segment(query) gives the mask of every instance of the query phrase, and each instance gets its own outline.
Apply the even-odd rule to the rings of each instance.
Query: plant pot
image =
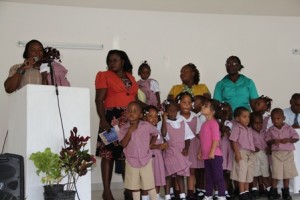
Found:
[[[74,191],[65,191],[58,193],[56,199],[54,200],[75,200],[75,196],[76,192]]]
[[[56,194],[60,192],[63,192],[64,186],[63,184],[55,184],[53,185],[47,185],[43,186],[44,188],[44,193],[49,194]]]
[[[48,193],[44,193],[44,200],[75,200],[75,193],[76,195],[75,191],[61,191],[63,192],[59,192],[55,194],[53,192],[52,194]]]
[[[60,184],[57,184],[53,185],[48,185],[44,186],[44,200],[56,200],[57,194],[63,192],[64,186],[65,185]]]

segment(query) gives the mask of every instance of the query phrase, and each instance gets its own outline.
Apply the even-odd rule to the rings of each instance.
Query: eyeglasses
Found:
[[[225,63],[225,66],[231,66],[229,65],[234,66],[238,66],[240,64],[236,62],[232,62],[230,63]]]

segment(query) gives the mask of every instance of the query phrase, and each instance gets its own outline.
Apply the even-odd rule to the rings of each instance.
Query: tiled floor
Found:
[[[114,190],[113,193],[115,200],[124,200],[123,194],[123,190],[121,190],[117,189],[119,190]],[[92,192],[92,200],[102,200],[102,192],[101,190],[97,190]],[[300,200],[300,194],[296,194],[298,195],[293,195],[293,200]],[[260,198],[257,200],[267,200],[266,196],[265,198]]]

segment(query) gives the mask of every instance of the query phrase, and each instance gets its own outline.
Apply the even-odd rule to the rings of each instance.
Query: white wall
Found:
[[[70,70],[68,76],[72,86],[91,88],[91,119],[92,151],[94,151],[98,126],[98,119],[94,104],[94,81],[97,71],[106,69],[105,59],[108,51],[113,48],[120,48],[127,52],[134,66],[135,75],[139,64],[146,59],[152,66],[152,77],[160,82],[162,99],[164,99],[173,84],[180,83],[179,72],[181,67],[185,64],[191,62],[197,65],[201,72],[201,82],[206,83],[212,93],[216,82],[225,75],[225,62],[227,57],[231,55],[239,55],[245,68],[242,72],[254,80],[260,94],[268,95],[274,100],[273,107],[287,107],[292,93],[299,92],[300,55],[292,55],[292,48],[300,48],[300,17],[280,17],[233,15],[219,15],[142,11],[118,10],[56,6],[0,2],[0,52],[1,58],[0,63],[1,69],[0,80],[2,84],[7,76],[9,68],[14,64],[22,62],[22,54],[24,49],[16,46],[19,40],[27,41],[34,38],[44,42],[97,43],[104,43],[104,50],[61,50],[63,64]],[[2,88],[0,98],[0,143],[1,147],[7,127],[7,95]],[[93,170],[92,183],[101,183],[100,164],[100,159],[97,167]],[[121,180],[120,177],[114,177],[113,181],[117,182]]]

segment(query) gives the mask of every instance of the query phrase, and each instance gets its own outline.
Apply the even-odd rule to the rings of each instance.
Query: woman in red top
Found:
[[[125,109],[129,102],[134,101],[137,95],[138,86],[132,74],[132,66],[128,57],[124,51],[116,50],[110,50],[107,56],[106,61],[108,67],[107,71],[97,73],[95,84],[96,86],[96,96],[95,101],[97,109],[97,112],[100,118],[100,131],[106,130],[110,130],[111,126],[111,121],[114,117],[119,120],[119,124],[124,124],[127,120],[124,113]],[[110,188],[110,186],[114,161],[124,160],[123,149],[120,144],[114,143],[105,146],[105,145],[99,136],[98,137],[97,148],[96,155],[102,157],[101,164],[102,179],[104,188],[102,196],[104,200],[110,200],[114,199]]]

